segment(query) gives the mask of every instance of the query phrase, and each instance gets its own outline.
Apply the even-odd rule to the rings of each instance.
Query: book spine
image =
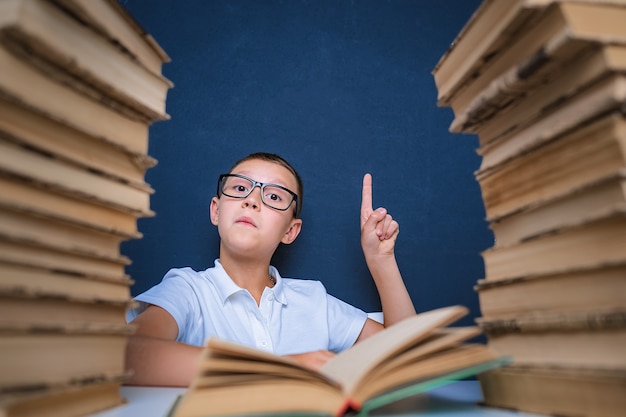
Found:
[[[523,317],[503,319],[479,320],[479,325],[487,335],[498,335],[510,333],[544,332],[563,331],[596,330],[617,329],[626,327],[626,310],[622,309],[613,311],[592,311],[561,313],[561,312],[529,314]]]

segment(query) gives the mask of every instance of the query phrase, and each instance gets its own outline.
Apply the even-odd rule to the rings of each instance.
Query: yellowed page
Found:
[[[436,334],[425,340],[417,346],[402,353],[372,369],[353,389],[357,391],[363,386],[367,385],[371,382],[395,373],[401,373],[403,368],[407,366],[415,366],[417,362],[443,351],[459,347],[461,343],[481,333],[481,330],[477,327],[459,327],[457,328],[449,328],[436,330]]]
[[[356,384],[369,372],[379,364],[389,360],[397,354],[425,339],[437,329],[445,326],[457,320],[467,314],[468,310],[461,306],[451,306],[422,313],[404,320],[384,330],[357,344],[351,348],[339,354],[322,367],[321,372],[332,379],[340,382],[346,392],[351,392]]]
[[[336,383],[325,376],[308,368],[289,358],[216,338],[210,338],[198,367],[198,372],[192,384],[192,388],[197,388],[199,384],[218,385],[226,381],[234,381],[245,382],[246,379],[254,380],[256,375],[261,375],[269,381],[276,379],[310,381],[317,381],[334,388]]]
[[[359,405],[373,397],[388,391],[393,388],[445,374],[492,360],[496,359],[496,354],[486,346],[478,345],[464,345],[441,352],[435,353],[419,360],[395,369],[391,372],[380,375],[362,386],[349,397]]]

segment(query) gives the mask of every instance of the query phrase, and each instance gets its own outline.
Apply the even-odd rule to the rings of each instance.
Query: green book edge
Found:
[[[503,357],[494,360],[475,365],[421,381],[411,383],[403,388],[397,388],[391,391],[377,396],[366,401],[358,412],[353,416],[358,417],[367,417],[371,411],[381,407],[412,396],[429,391],[444,385],[497,368],[510,364],[512,361],[512,357]]]

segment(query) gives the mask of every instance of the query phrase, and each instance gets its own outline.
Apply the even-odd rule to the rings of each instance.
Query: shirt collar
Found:
[[[218,259],[216,259],[214,263],[214,267],[209,270],[210,275],[222,302],[224,305],[229,297],[237,293],[245,290],[237,285],[228,275]],[[270,265],[269,273],[276,278],[276,285],[268,290],[274,293],[275,300],[285,305],[288,304],[284,292],[282,278],[276,268]]]
[[[284,290],[284,284],[280,275],[278,271],[275,267],[270,265],[270,273],[276,280],[276,284],[273,288],[269,289],[274,293],[275,299],[277,301],[284,305],[287,305],[287,302]]]

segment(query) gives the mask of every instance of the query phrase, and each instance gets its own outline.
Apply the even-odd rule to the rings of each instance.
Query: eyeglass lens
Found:
[[[262,201],[270,207],[281,210],[286,210],[291,204],[294,198],[290,192],[280,187],[269,184],[265,184],[262,188]],[[253,182],[245,178],[234,176],[225,176],[222,181],[222,193],[227,196],[235,198],[246,198],[252,191],[254,186]]]

